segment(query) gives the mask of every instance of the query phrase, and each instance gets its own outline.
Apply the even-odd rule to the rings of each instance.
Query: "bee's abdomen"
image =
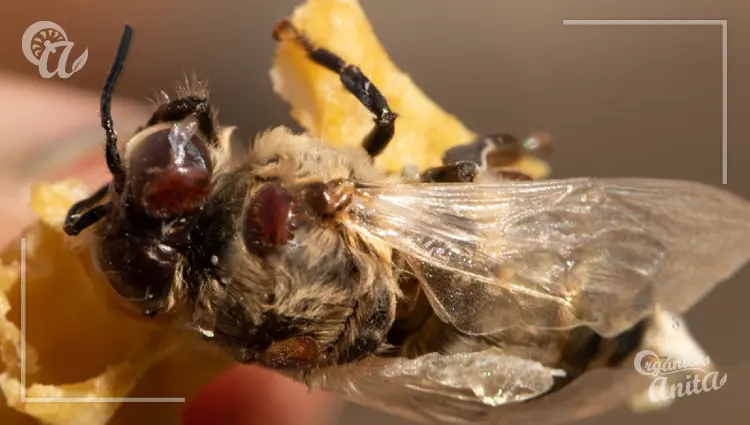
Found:
[[[634,353],[641,345],[646,328],[646,322],[640,322],[628,330],[613,338],[604,338],[588,327],[580,327],[570,330],[548,331],[519,328],[513,328],[491,335],[465,335],[449,324],[442,321],[432,312],[423,314],[429,303],[421,296],[410,315],[397,321],[389,334],[389,343],[398,346],[397,355],[413,358],[433,352],[445,354],[478,351],[493,347],[508,355],[520,357],[541,362],[546,366],[565,370],[567,377],[559,382],[560,387],[566,385],[587,371],[603,367],[617,367]]]

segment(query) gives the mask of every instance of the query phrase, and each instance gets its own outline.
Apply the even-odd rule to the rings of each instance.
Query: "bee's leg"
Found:
[[[468,161],[476,163],[484,170],[488,168],[490,161],[496,166],[508,165],[518,160],[523,152],[519,139],[513,135],[509,134],[480,135],[473,141],[469,143],[452,147],[445,152],[442,158],[443,164],[454,164],[463,161]]]
[[[420,181],[430,183],[470,183],[476,181],[482,171],[479,165],[470,161],[460,161],[452,164],[429,168],[420,174]],[[519,171],[510,169],[493,169],[492,172],[500,176],[502,180],[521,181],[531,181],[533,178]]]
[[[76,236],[86,229],[99,221],[108,215],[112,208],[112,203],[106,203],[108,204],[98,205],[92,208],[81,215],[74,221],[65,223],[64,231],[71,236]]]
[[[82,200],[73,205],[69,210],[64,221],[63,228],[67,235],[75,236],[100,220],[109,213],[111,207],[110,203],[100,205],[96,205],[107,195],[109,188],[109,184],[106,184],[89,197]]]
[[[361,71],[357,66],[347,63],[336,54],[326,49],[315,47],[312,43],[304,34],[297,30],[289,20],[282,20],[276,26],[273,34],[275,39],[279,40],[286,35],[293,37],[306,51],[310,59],[316,63],[338,74],[345,88],[351,93],[375,116],[374,120],[375,126],[363,142],[363,147],[372,158],[382,153],[395,134],[395,121],[398,115],[391,110],[384,96],[377,88]]]
[[[454,182],[463,183],[468,183],[476,180],[480,173],[480,168],[476,163],[468,161],[461,161],[451,164],[430,168],[421,173],[420,178],[421,182],[442,183],[450,183]]]
[[[452,164],[463,161],[469,161],[478,164],[482,171],[506,167],[518,161],[523,154],[530,154],[536,156],[547,156],[551,151],[551,136],[545,132],[534,132],[524,140],[520,140],[514,135],[503,133],[484,135],[477,137],[474,141],[448,149],[444,154],[442,160],[444,164]]]
[[[219,142],[214,115],[213,109],[208,99],[194,95],[191,95],[176,99],[162,105],[154,112],[152,116],[143,128],[149,127],[153,125],[165,122],[174,122],[183,120],[192,115],[197,119],[199,131],[204,134],[211,145],[216,146]]]

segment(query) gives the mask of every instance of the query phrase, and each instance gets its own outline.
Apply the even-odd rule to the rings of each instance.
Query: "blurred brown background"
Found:
[[[542,1],[360,0],[382,41],[393,58],[431,97],[478,132],[507,131],[522,135],[537,129],[549,129],[556,138],[558,149],[551,161],[556,176],[645,176],[697,180],[718,185],[722,183],[721,114],[721,27],[595,27],[563,26],[562,19],[728,19],[729,111],[728,189],[750,198],[750,146],[746,142],[750,133],[748,79],[750,70],[750,6],[745,1],[671,0],[548,0]],[[287,107],[272,92],[268,76],[274,44],[269,32],[276,20],[290,13],[298,1],[162,0],[158,2],[62,0],[6,3],[0,22],[0,70],[27,75],[34,83],[99,90],[125,21],[134,25],[136,37],[126,71],[118,87],[118,95],[142,100],[163,88],[170,89],[186,70],[210,79],[213,100],[220,107],[223,122],[237,124],[247,137],[269,125],[292,124]],[[626,424],[636,420],[643,424],[747,423],[750,394],[749,337],[750,267],[746,269],[698,305],[687,317],[696,337],[729,375],[727,384],[719,391],[685,398],[668,411],[636,417],[625,410],[586,421],[590,423]],[[62,26],[76,46],[72,54],[75,59],[87,46],[90,58],[84,68],[68,80],[42,80],[21,53],[20,39],[27,26],[39,20],[51,20]],[[341,424],[401,423],[389,417],[353,406],[346,407]],[[37,112],[42,126],[46,117],[65,105],[54,105]],[[0,93],[2,108],[12,108],[16,100],[6,91]],[[90,126],[97,126],[97,104],[92,102]],[[12,154],[4,154],[4,161],[13,160]]]

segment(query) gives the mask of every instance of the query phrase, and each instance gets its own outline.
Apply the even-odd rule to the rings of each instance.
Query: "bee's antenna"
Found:
[[[123,188],[125,181],[125,176],[117,146],[117,134],[115,130],[111,114],[111,105],[112,95],[120,74],[124,67],[129,48],[132,38],[133,31],[131,26],[126,24],[118,47],[117,52],[102,90],[101,97],[100,113],[102,126],[106,133],[106,161],[109,169],[113,176],[113,183],[115,192],[119,193]]]
[[[133,32],[131,25],[126,24],[118,48],[116,55],[102,90],[100,108],[101,123],[106,133],[106,160],[108,168],[113,176],[112,185],[116,193],[120,193],[124,188],[125,176],[117,146],[117,137],[111,115],[111,105],[112,93],[124,66]],[[74,236],[98,222],[108,214],[112,208],[112,203],[98,204],[107,196],[110,184],[106,184],[89,197],[78,202],[69,209],[63,227],[65,232],[69,235]]]

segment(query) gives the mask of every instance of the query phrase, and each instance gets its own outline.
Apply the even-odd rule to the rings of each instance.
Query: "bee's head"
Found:
[[[200,129],[201,116],[195,113],[179,120],[160,122],[147,126],[128,141],[122,161],[125,182],[119,185],[115,176],[110,185],[111,211],[106,224],[99,233],[97,252],[100,269],[106,275],[111,286],[117,293],[149,315],[155,314],[169,307],[173,288],[178,282],[178,267],[185,261],[184,248],[188,243],[211,191],[214,168],[214,157],[210,145],[211,137]]]
[[[95,261],[113,289],[122,297],[140,308],[148,315],[154,315],[171,304],[173,288],[178,282],[178,269],[185,259],[184,246],[189,240],[209,196],[215,165],[212,153],[220,148],[213,111],[204,85],[190,81],[180,90],[179,97],[160,105],[146,124],[125,146],[125,156],[119,155],[117,135],[111,113],[111,101],[115,85],[124,66],[133,32],[131,27],[126,25],[113,63],[101,93],[100,116],[106,139],[105,159],[112,176],[111,182],[90,197],[75,204],[69,211],[64,224],[64,231],[73,237],[97,223],[93,247]]]

